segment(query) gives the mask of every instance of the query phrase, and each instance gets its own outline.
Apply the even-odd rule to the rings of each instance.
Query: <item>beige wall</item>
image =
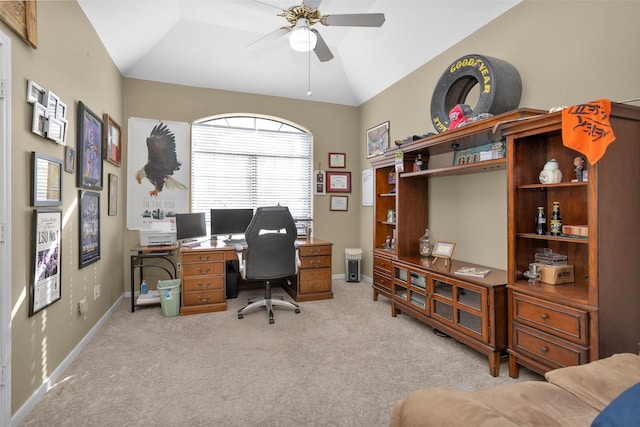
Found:
[[[637,18],[640,14],[640,2],[616,1],[530,1],[526,0],[360,107],[360,134],[370,127],[386,120],[390,121],[391,140],[435,130],[431,123],[430,102],[437,80],[453,61],[467,54],[476,53],[505,60],[518,68],[523,84],[520,107],[547,109],[559,105],[568,105],[603,98],[619,101],[640,97],[640,51],[636,48],[640,35]],[[437,239],[456,242],[455,258],[506,269],[506,176],[502,171],[463,177],[449,177],[432,179],[429,189],[432,199],[429,212],[430,226]],[[373,243],[371,237],[373,208],[361,208],[360,247],[371,248]],[[372,276],[372,258],[370,249],[363,253],[363,273]],[[370,166],[363,151],[361,157],[362,169]],[[452,162],[448,159],[432,159],[431,162]],[[438,40],[424,40],[436,44]]]
[[[329,212],[329,196],[314,197],[315,236],[334,242],[333,274],[344,273],[344,247],[360,247],[364,250],[363,273],[371,277],[372,208],[361,208],[360,172],[370,166],[363,147],[365,130],[387,120],[391,121],[391,140],[432,130],[429,107],[434,85],[450,62],[468,53],[478,53],[503,59],[517,67],[524,81],[521,106],[546,109],[559,104],[570,104],[606,97],[616,101],[640,96],[640,55],[634,45],[640,38],[640,29],[635,22],[640,13],[640,2],[540,2],[526,1],[358,108],[122,79],[76,2],[38,2],[39,49],[31,49],[3,25],[2,30],[12,38],[12,162],[13,166],[12,221],[12,413],[17,412],[128,287],[129,249],[138,241],[134,233],[125,231],[126,157],[122,168],[105,163],[103,172],[119,175],[120,204],[117,217],[107,217],[106,191],[102,190],[102,260],[83,269],[78,269],[78,234],[75,175],[64,173],[63,285],[62,300],[32,317],[28,317],[31,220],[33,208],[29,204],[29,153],[36,150],[62,159],[64,148],[30,133],[31,106],[23,100],[28,78],[59,95],[69,106],[70,127],[67,142],[75,148],[76,102],[82,100],[98,114],[111,113],[127,132],[127,116],[188,121],[217,114],[238,112],[270,115],[300,124],[314,133],[314,158],[326,168],[328,151],[345,152],[353,180],[348,212]],[[472,183],[460,177],[434,178],[429,192],[439,200],[431,206],[430,216],[435,237],[457,242],[456,256],[489,265],[502,266],[506,261],[506,179],[502,172],[477,175]],[[83,297],[90,301],[87,316],[77,315],[77,301]],[[102,297],[93,302],[93,286],[101,284]],[[445,164],[451,159],[431,159]],[[473,218],[481,225],[466,224]]]

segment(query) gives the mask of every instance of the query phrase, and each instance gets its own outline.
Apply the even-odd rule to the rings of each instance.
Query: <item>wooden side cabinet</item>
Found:
[[[507,125],[502,131],[507,140],[508,246],[509,364],[511,377],[517,377],[520,365],[541,373],[561,367],[579,365],[622,352],[638,353],[640,345],[640,288],[638,284],[640,251],[634,232],[638,223],[640,175],[635,172],[640,154],[640,107],[612,103],[609,121],[616,140],[608,146],[604,155],[595,165],[585,161],[588,177],[587,181],[577,181],[574,169],[574,159],[582,154],[564,145],[562,112],[550,113]],[[567,264],[574,266],[573,282],[560,284],[532,283],[523,275],[542,248],[567,256]],[[588,236],[536,234],[534,218],[540,205],[550,219],[554,201],[559,203],[564,225],[588,226]],[[539,173],[550,158],[557,161],[563,176],[562,182],[551,184],[540,183]]]
[[[197,249],[190,249],[182,251],[181,274],[182,279],[181,294],[181,315],[221,311],[227,311],[226,294],[226,264],[225,255],[228,251]]]
[[[328,299],[333,299],[331,270],[332,264],[332,243],[316,239],[311,239],[305,241],[299,248],[300,267],[296,279],[289,284],[282,285],[283,287],[291,297],[298,302]]]

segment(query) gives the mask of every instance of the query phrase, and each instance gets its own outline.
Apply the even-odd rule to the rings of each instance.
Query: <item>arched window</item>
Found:
[[[279,204],[289,208],[294,218],[302,220],[312,218],[312,190],[313,144],[312,133],[273,118],[253,116],[219,116],[192,123],[192,179],[191,212],[206,212],[208,221],[209,210],[213,208],[254,208]]]

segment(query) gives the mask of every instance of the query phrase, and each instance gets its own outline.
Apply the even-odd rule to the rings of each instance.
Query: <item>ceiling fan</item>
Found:
[[[290,25],[282,27],[250,44],[249,47],[254,47],[267,41],[276,39],[288,34],[291,47],[296,51],[305,52],[312,50],[321,62],[329,61],[334,57],[326,43],[318,31],[312,26],[318,23],[327,26],[381,27],[385,20],[384,13],[340,14],[322,15],[318,9],[322,0],[303,0],[301,4],[284,10],[265,2],[254,0],[257,2],[281,10],[280,16],[284,17]]]

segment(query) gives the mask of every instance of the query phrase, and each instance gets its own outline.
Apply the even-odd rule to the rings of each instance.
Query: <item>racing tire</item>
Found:
[[[477,104],[472,110],[472,116],[484,113],[496,115],[518,108],[522,91],[522,84],[520,74],[514,66],[503,60],[481,55],[471,54],[462,57],[453,62],[442,75],[436,84],[431,101],[431,118],[436,131],[440,133],[447,131],[449,127],[449,111],[458,104],[464,104],[469,93],[477,84],[480,88],[480,94]]]

